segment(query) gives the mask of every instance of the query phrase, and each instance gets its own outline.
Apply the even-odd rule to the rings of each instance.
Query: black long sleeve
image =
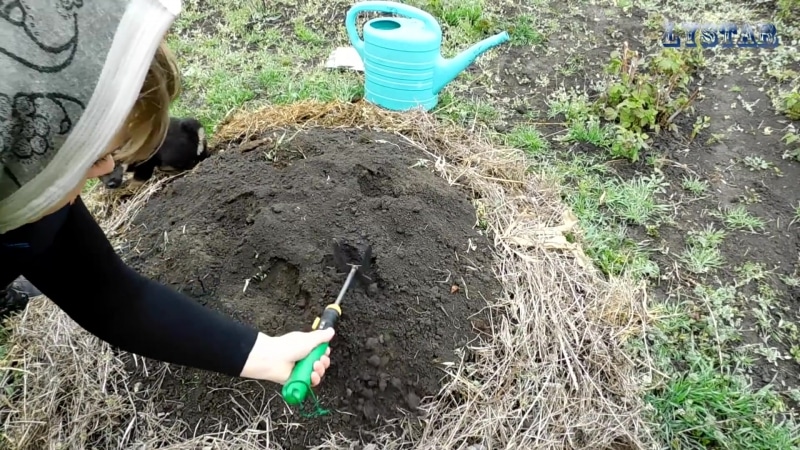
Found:
[[[239,375],[258,334],[257,330],[200,305],[184,295],[142,276],[126,265],[116,253],[99,226],[80,199],[57,214],[63,215],[13,235],[15,248],[1,252],[4,260],[16,252],[21,252],[20,239],[24,239],[34,253],[20,254],[20,272],[82,327],[99,338],[121,349],[154,359],[235,376]],[[12,261],[5,260],[3,266]]]

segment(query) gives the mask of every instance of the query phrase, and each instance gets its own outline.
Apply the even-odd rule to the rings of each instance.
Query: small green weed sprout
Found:
[[[756,155],[752,155],[744,158],[743,163],[752,171],[757,171],[769,169],[773,165],[765,160],[760,156]]]
[[[764,230],[765,224],[763,220],[750,214],[743,205],[738,205],[734,207],[729,207],[724,209],[721,216],[725,225],[730,228],[739,230],[746,229],[753,232],[757,230]]]
[[[682,183],[682,187],[686,190],[690,192],[695,195],[700,195],[706,192],[709,188],[709,184],[707,181],[703,180],[696,176],[690,177],[684,177]]]
[[[726,235],[725,230],[718,230],[714,229],[713,225],[708,225],[705,229],[698,231],[690,231],[687,240],[687,247],[681,255],[680,259],[684,264],[687,270],[695,274],[706,274],[718,269],[723,265],[724,261],[722,254],[718,248]]]
[[[549,148],[549,143],[535,127],[531,125],[521,125],[516,127],[509,133],[505,137],[505,143],[510,146],[524,150],[529,156],[536,157],[543,156]]]

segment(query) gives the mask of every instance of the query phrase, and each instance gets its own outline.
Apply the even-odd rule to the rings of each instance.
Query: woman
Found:
[[[163,141],[169,121],[169,105],[180,92],[179,70],[162,39],[182,7],[179,0],[109,0],[85,3],[81,0],[29,0],[9,4],[0,11],[0,104],[0,286],[6,286],[22,275],[87,331],[121,349],[158,360],[236,376],[286,383],[295,362],[306,356],[314,347],[333,338],[333,330],[295,332],[274,338],[204,307],[187,297],[142,276],[124,264],[78,195],[87,180],[110,173],[115,165],[111,155],[125,162],[145,161]],[[330,362],[328,354],[315,363],[311,383],[317,386]]]

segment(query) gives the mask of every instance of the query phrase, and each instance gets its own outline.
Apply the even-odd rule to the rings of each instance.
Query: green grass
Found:
[[[7,350],[7,345],[9,337],[9,330],[4,326],[0,323],[0,361],[4,360],[7,354],[8,348]]]
[[[507,28],[511,39],[512,44],[521,46],[538,45],[546,42],[546,37],[542,30],[542,25],[537,21],[534,15],[523,14],[515,17],[509,24]]]
[[[649,337],[648,354],[655,357],[659,372],[663,376],[647,396],[653,420],[666,446],[673,449],[723,448],[750,449],[796,448],[800,434],[794,422],[778,422],[772,418],[786,409],[773,385],[756,390],[748,383],[745,371],[761,356],[772,362],[778,357],[770,346],[762,346],[748,350],[741,347],[743,316],[756,318],[758,328],[763,335],[786,340],[796,327],[789,321],[783,322],[786,332],[777,332],[771,313],[777,300],[767,281],[757,280],[756,295],[746,290],[753,279],[753,266],[745,266],[732,285],[718,282],[714,275],[728,264],[720,246],[731,233],[764,231],[766,223],[739,205],[724,209],[716,216],[723,222],[724,230],[708,224],[686,233],[684,249],[672,249],[670,258],[679,272],[699,278],[702,283],[691,293],[653,306],[670,313],[657,322]],[[660,247],[659,227],[670,221],[670,202],[664,194],[665,185],[654,162],[652,169],[623,180],[617,178],[608,163],[619,156],[638,161],[638,154],[619,150],[638,147],[627,142],[620,148],[619,140],[629,137],[602,119],[591,99],[579,91],[567,89],[553,93],[549,102],[548,119],[563,119],[567,124],[563,134],[555,140],[573,149],[566,154],[541,142],[541,134],[530,126],[520,125],[504,140],[523,149],[535,159],[535,169],[555,179],[563,189],[563,198],[581,220],[583,234],[578,237],[586,247],[587,253],[603,271],[611,275],[625,275],[656,280],[664,276],[653,261],[656,252],[667,252]],[[710,183],[694,175],[685,175],[679,185],[692,199],[709,194]],[[649,242],[632,240],[630,226],[638,226],[648,232]],[[754,157],[743,161],[749,169],[758,170],[771,168],[763,160]],[[798,357],[800,361],[800,346],[796,346]]]
[[[689,364],[685,373],[679,375],[668,381],[664,387],[653,392],[649,398],[651,404],[659,411],[663,422],[661,426],[666,432],[667,440],[672,448],[725,448],[748,449],[787,449],[796,444],[796,431],[770,417],[784,408],[780,398],[768,388],[754,391],[744,377],[723,373],[704,356],[691,353],[685,358]]]
[[[725,225],[733,229],[740,230],[748,230],[752,232],[764,229],[765,224],[763,220],[749,213],[744,206],[738,205],[739,206],[725,208],[718,216],[722,218]]]
[[[95,186],[100,183],[100,179],[95,178],[95,179],[88,179],[82,190],[83,193],[87,192],[93,188]]]
[[[709,190],[709,186],[708,181],[702,180],[695,176],[689,177],[684,177],[682,185],[683,188],[688,191],[695,195],[700,195],[705,193]]]
[[[785,20],[796,20],[800,13],[800,0],[778,0],[777,3],[778,16]]]
[[[232,111],[242,107],[254,107],[267,103],[285,104],[307,99],[349,101],[362,95],[363,89],[357,74],[328,70],[320,66],[319,59],[325,57],[331,49],[323,35],[316,31],[314,22],[305,20],[305,15],[296,17],[292,26],[293,39],[286,39],[279,29],[271,27],[267,22],[278,13],[248,0],[237,0],[229,2],[214,0],[201,8],[196,1],[187,2],[186,12],[179,17],[168,40],[172,49],[180,58],[184,76],[184,94],[173,106],[173,115],[193,115],[211,130]],[[213,11],[224,11],[220,18]],[[206,28],[213,28],[213,33],[202,31]]]
[[[532,158],[538,159],[548,156],[550,149],[550,143],[539,131],[534,125],[523,125],[515,128],[505,136],[505,144],[522,149]]]
[[[657,328],[650,333],[650,349],[659,370],[668,375],[660,380],[646,398],[656,413],[655,419],[669,448],[678,449],[724,448],[737,449],[785,449],[796,448],[798,436],[797,425],[789,421],[781,422],[774,418],[786,407],[770,385],[756,391],[741,370],[753,366],[756,355],[751,351],[730,351],[742,338],[737,324],[742,314],[736,303],[740,293],[735,286],[726,285],[715,288],[703,285],[696,288],[694,294],[696,301],[664,307]],[[677,364],[681,369],[675,370]]]
[[[727,234],[722,230],[715,230],[713,226],[709,226],[705,229],[697,231],[690,231],[687,240],[687,246],[680,258],[687,270],[695,274],[706,274],[718,269],[724,265],[724,257],[718,248]]]
[[[583,224],[584,230],[583,242],[588,246],[586,250],[604,272],[616,275],[633,274],[651,277],[658,277],[658,268],[648,257],[646,248],[628,237],[626,230],[629,225],[654,225],[664,218],[666,206],[657,199],[662,187],[659,178],[640,178],[625,180],[610,175],[610,170],[599,157],[592,155],[571,155],[559,158],[552,150],[551,145],[533,125],[521,125],[512,129],[503,139],[505,143],[523,149],[531,158],[531,170],[542,172],[562,186],[570,186],[564,190],[564,199]]]
[[[441,94],[439,104],[431,111],[437,116],[462,126],[467,127],[471,124],[477,122],[486,124],[495,122],[500,116],[500,111],[488,101],[477,98],[467,98],[469,99],[456,98],[451,91],[446,91]]]

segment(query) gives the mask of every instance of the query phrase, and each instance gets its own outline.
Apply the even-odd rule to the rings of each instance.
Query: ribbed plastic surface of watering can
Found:
[[[434,17],[425,11],[398,2],[388,1],[363,1],[355,4],[347,13],[346,26],[351,43],[362,59],[365,76],[365,100],[390,110],[403,111],[419,107],[429,110],[437,104],[440,90],[471,63],[480,54],[492,47],[508,40],[508,34],[504,33],[485,39],[452,59],[441,58],[442,31]],[[359,36],[356,26],[356,17],[363,12],[382,12],[403,17],[381,17],[369,20],[363,27],[363,41]]]
[[[424,12],[400,3],[392,2],[371,2],[367,1],[356,4],[350,11],[354,28],[355,17],[361,11],[376,11],[399,14],[407,17],[381,17],[370,20],[363,25],[363,41],[356,36],[357,41],[354,45],[362,58],[365,74],[365,99],[387,109],[402,111],[421,106],[426,110],[433,108],[438,103],[438,97],[433,91],[436,63],[440,56],[442,34],[438,23]]]
[[[434,107],[438,101],[437,95],[433,93],[433,88],[436,65],[440,49],[441,34],[431,29],[418,19],[394,18],[379,18],[369,21],[364,27],[364,67],[369,76],[366,80],[365,90],[368,94],[367,100],[393,110],[406,110],[420,105],[427,110]]]

